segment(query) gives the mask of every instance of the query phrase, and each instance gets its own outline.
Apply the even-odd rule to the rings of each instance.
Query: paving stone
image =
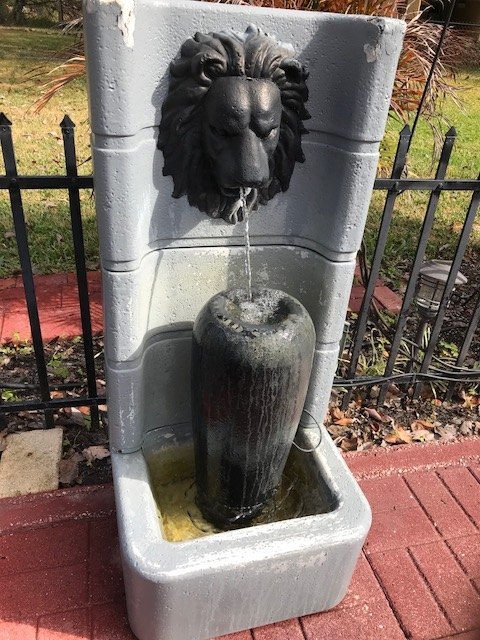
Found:
[[[364,296],[365,292],[365,288],[360,285],[353,285],[351,291],[349,300],[348,307],[353,313],[359,313]]]
[[[480,454],[480,438],[466,438],[458,441],[443,443],[434,442],[430,443],[392,447],[387,449],[383,448],[362,452],[344,453],[344,458],[351,470],[358,479],[381,477],[398,474],[444,467],[464,467],[469,463],[477,465]]]
[[[34,281],[37,288],[39,286],[48,287],[53,290],[58,289],[60,285],[66,284],[68,280],[67,273],[58,273],[56,274],[48,274],[34,275]]]
[[[115,517],[94,520],[90,524],[90,552],[89,559],[90,573],[89,592],[91,602],[98,603],[124,598],[124,590],[123,577],[116,522]]]
[[[388,477],[362,480],[359,483],[372,509],[376,514],[381,512],[416,506],[419,506],[412,492],[405,482],[402,476],[398,475],[386,476]]]
[[[304,635],[298,619],[293,619],[278,623],[257,628],[252,631],[254,640],[304,640]],[[249,637],[248,640],[252,640]]]
[[[58,488],[58,466],[61,458],[63,430],[59,428],[40,430],[12,434],[6,437],[6,448],[2,455],[0,462],[0,498],[52,490]]]
[[[252,640],[252,632],[248,630],[244,631],[238,632],[237,633],[229,634],[224,636],[218,637],[213,640]]]
[[[88,522],[69,522],[65,524],[7,534],[0,537],[0,575],[4,576],[22,572],[76,564],[86,561],[88,556]],[[36,553],[31,553],[33,548]]]
[[[480,640],[480,629],[476,630],[463,633],[457,634],[440,639],[441,640]]]
[[[405,637],[385,598],[381,601],[350,608],[336,609],[320,614],[303,617],[301,621],[307,640],[405,640]]]
[[[14,313],[5,313],[2,328],[1,341],[2,343],[9,342],[17,343],[31,340],[31,331],[28,317],[25,306],[24,312]]]
[[[381,304],[386,310],[393,313],[397,313],[401,310],[402,304],[402,298],[397,294],[384,285],[376,285],[374,292],[374,296],[375,300]]]
[[[441,605],[457,631],[465,631],[480,627],[480,597],[475,589],[456,561],[444,542],[412,547],[410,551],[433,592],[437,600]]]
[[[471,578],[480,578],[480,534],[473,536],[469,536],[445,540],[446,542],[467,575]]]
[[[63,522],[82,520],[93,517],[98,518],[112,516],[115,508],[114,504],[113,485],[104,485],[68,488],[48,493],[26,495],[3,499],[0,504],[0,534],[22,531],[28,528],[37,528]]]
[[[0,290],[2,290],[16,287],[18,282],[18,277],[13,277],[9,278],[6,278],[0,279]],[[20,277],[20,281],[21,283],[21,279]]]
[[[480,594],[480,578],[478,579],[474,579],[470,582],[472,582],[472,584],[478,593]]]
[[[338,608],[353,606],[357,606],[361,604],[369,603],[378,600],[382,600],[384,596],[383,592],[368,562],[362,552],[358,561],[346,596],[337,607]]]
[[[465,468],[443,470],[438,473],[447,486],[466,512],[479,528],[480,525],[480,502],[479,498],[480,484],[474,476]]]
[[[415,640],[429,640],[447,635],[453,631],[451,626],[445,617],[415,565],[407,550],[401,550],[394,553],[389,552],[375,553],[369,557],[377,576],[388,595],[393,608],[408,636]]]
[[[29,622],[27,613],[25,613],[16,619],[9,619],[5,616],[0,622],[0,636],[1,640],[37,640],[37,618],[32,618]]]
[[[17,302],[22,302],[25,306],[25,295],[23,287],[17,287],[13,288],[2,289],[2,294],[0,298],[0,307],[8,311],[12,311],[15,310],[15,306]]]
[[[129,627],[124,601],[120,600],[110,604],[93,606],[91,614],[92,616],[92,640],[137,640]]]
[[[439,535],[421,508],[417,506],[407,509],[403,509],[381,512],[374,515],[370,532],[365,543],[364,548],[367,554],[379,551],[399,549],[421,542],[432,542],[439,539]]]
[[[444,537],[452,537],[457,535],[476,534],[476,529],[464,512],[434,471],[428,472],[418,472],[414,474],[407,474],[404,476],[407,482],[427,513],[434,525]]]
[[[47,615],[39,618],[37,640],[90,640],[91,636],[90,623],[90,612],[88,608],[78,610],[70,611]]]
[[[18,616],[20,620],[29,615],[34,615],[38,616],[65,610],[85,607],[87,603],[87,564],[83,563],[73,566],[47,569],[42,571],[35,571],[0,577],[0,620],[4,617],[10,618]]]

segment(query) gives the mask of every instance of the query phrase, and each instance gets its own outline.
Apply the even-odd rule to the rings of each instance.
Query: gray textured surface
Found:
[[[379,142],[383,134],[404,25],[398,21],[368,17],[263,9],[234,5],[167,0],[86,0],[85,24],[97,209],[103,272],[109,415],[113,467],[129,615],[132,628],[141,640],[197,640],[332,607],[344,596],[370,522],[369,506],[325,431],[323,445],[312,455],[319,471],[338,497],[337,508],[329,513],[225,533],[175,545],[164,541],[157,517],[141,448],[146,433],[190,420],[190,341],[192,323],[203,304],[217,291],[243,284],[243,226],[214,221],[189,206],[186,199],[171,199],[173,181],[161,175],[163,157],[155,145],[168,76],[167,67],[185,39],[197,32],[232,28],[242,32],[250,21],[294,46],[298,58],[310,68],[308,108],[312,115],[304,141],[306,163],[295,167],[290,189],[251,215],[253,283],[283,289],[300,300],[311,314],[318,336],[306,407],[320,422],[324,417],[333,378],[354,269],[375,176]]]
[[[141,452],[112,455],[117,505],[117,513],[130,623],[134,632],[142,640],[199,640],[331,608],[344,597],[371,520],[369,505],[324,428],[322,443],[313,453],[305,454],[320,480],[337,499],[333,510],[326,513],[222,533],[184,542],[170,543],[163,538],[148,480],[148,471],[145,460],[149,448],[158,446],[158,439],[164,438],[172,446],[177,446],[176,437],[167,429],[165,434],[154,433],[145,456]],[[309,429],[296,439],[303,448],[312,448],[318,443],[318,431]]]

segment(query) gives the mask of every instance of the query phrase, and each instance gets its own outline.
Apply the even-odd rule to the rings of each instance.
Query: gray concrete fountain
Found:
[[[96,199],[103,276],[110,440],[129,621],[139,640],[198,640],[331,608],[344,597],[371,520],[369,506],[333,443],[321,424],[327,407],[355,265],[372,189],[404,27],[402,22],[383,18],[278,10],[180,0],[86,0],[85,24]],[[195,504],[191,390],[192,326],[199,313],[214,294],[245,286],[244,208],[238,205],[241,186],[249,211],[252,280],[255,287],[277,289],[299,301],[312,319],[316,340],[302,426],[298,431],[273,505],[242,527],[224,531],[205,521]],[[255,330],[233,320],[249,339],[256,340]],[[262,62],[247,48],[263,46]],[[233,123],[230,106],[243,118]]]

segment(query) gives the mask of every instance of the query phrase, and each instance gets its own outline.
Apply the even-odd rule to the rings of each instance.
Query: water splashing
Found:
[[[245,245],[245,270],[247,282],[248,299],[251,303],[252,300],[252,277],[251,270],[250,249],[249,226],[249,209],[247,205],[247,197],[252,189],[250,188],[240,187],[240,197],[241,207],[243,211],[245,225],[244,229]]]

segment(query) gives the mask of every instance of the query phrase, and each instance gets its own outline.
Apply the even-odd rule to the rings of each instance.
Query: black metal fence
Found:
[[[422,381],[441,380],[448,384],[446,396],[451,397],[456,384],[466,381],[471,384],[480,381],[480,370],[462,368],[480,319],[480,290],[477,286],[475,305],[461,344],[455,364],[439,366],[435,353],[448,305],[472,229],[480,202],[480,178],[465,180],[445,178],[456,135],[454,128],[447,132],[434,179],[404,177],[412,133],[406,126],[401,132],[390,178],[378,178],[374,189],[387,192],[375,247],[370,263],[362,269],[365,291],[358,317],[352,320],[334,386],[344,388],[343,403],[348,406],[354,388],[376,385],[380,387],[378,401],[383,402],[389,382],[413,385],[414,395],[418,396]],[[80,189],[93,189],[93,176],[78,176],[77,171],[73,122],[66,115],[61,123],[65,160],[65,176],[24,176],[18,175],[10,121],[1,113],[0,118],[0,137],[6,176],[0,176],[0,190],[6,190],[9,194],[33,343],[38,379],[38,399],[0,403],[0,413],[40,410],[44,412],[47,427],[53,425],[55,411],[65,407],[90,406],[92,425],[98,425],[98,405],[105,403],[105,398],[97,394],[95,364],[81,213]],[[53,397],[47,369],[22,200],[22,190],[51,189],[68,191],[81,316],[86,373],[86,392],[78,397]],[[364,342],[368,328],[377,315],[374,299],[375,286],[380,276],[387,239],[397,198],[406,191],[426,191],[430,194],[400,311],[393,325],[384,330],[388,352],[382,372],[372,377],[359,374],[359,359],[370,343]],[[412,345],[412,357],[399,363],[398,355],[405,342],[405,327],[411,315],[419,275],[440,198],[444,191],[469,192],[471,196],[452,260],[451,268],[438,311],[431,324],[430,336],[427,345]],[[56,389],[77,385],[56,385]],[[13,386],[4,380],[9,389]]]
[[[44,412],[47,428],[54,425],[54,411],[66,407],[91,406],[91,418],[93,426],[98,426],[99,417],[98,405],[105,402],[105,398],[97,394],[96,376],[83,233],[80,198],[80,189],[93,189],[93,176],[78,176],[74,134],[74,123],[66,115],[60,125],[63,139],[65,163],[65,176],[18,176],[17,166],[13,142],[11,123],[3,112],[0,116],[0,140],[5,169],[5,176],[0,176],[0,190],[8,190],[31,331],[38,379],[39,399],[20,402],[11,402],[0,404],[0,413],[40,410]],[[71,223],[79,297],[87,384],[87,393],[78,397],[53,398],[48,375],[40,322],[22,198],[22,189],[60,189],[68,191]],[[63,384],[55,387],[65,389],[79,385]]]
[[[421,392],[422,382],[435,380],[449,383],[446,397],[451,398],[456,382],[480,382],[480,369],[465,370],[462,366],[467,355],[480,320],[480,284],[476,288],[476,304],[466,329],[455,364],[448,367],[432,363],[444,322],[446,313],[472,230],[480,203],[480,176],[471,180],[445,179],[457,131],[452,127],[446,135],[434,179],[404,178],[408,152],[413,134],[406,125],[400,135],[390,179],[376,179],[375,189],[387,191],[381,221],[368,275],[365,279],[365,292],[358,316],[352,326],[350,348],[344,353],[349,362],[342,375],[335,380],[335,386],[344,388],[343,407],[347,407],[352,395],[353,388],[368,385],[380,385],[378,402],[383,403],[389,382],[394,381],[398,384],[414,384],[413,397],[417,398]],[[366,346],[365,339],[368,323],[374,311],[374,292],[380,273],[395,204],[399,195],[407,191],[426,191],[430,194],[400,311],[393,328],[382,331],[387,340],[388,355],[382,374],[363,378],[357,374],[359,359]],[[457,242],[449,273],[438,309],[431,319],[431,329],[427,344],[413,344],[410,340],[411,356],[401,364],[397,362],[400,349],[405,343],[405,326],[411,314],[421,267],[424,261],[428,242],[441,196],[443,191],[471,192],[471,198]]]

